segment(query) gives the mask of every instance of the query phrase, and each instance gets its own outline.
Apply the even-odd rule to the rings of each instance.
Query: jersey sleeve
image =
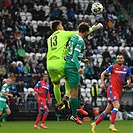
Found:
[[[68,37],[68,39],[77,34],[78,34],[78,31],[64,31],[64,33],[63,34]],[[62,39],[63,39],[63,38],[62,37]]]
[[[2,91],[5,92],[6,92],[6,86],[4,84],[1,89],[1,93]]]
[[[70,38],[74,35],[78,34],[78,31],[64,31],[66,32],[65,35],[69,37],[67,38]],[[92,33],[93,31],[93,30],[90,26],[88,34]]]
[[[38,93],[40,92],[38,88],[41,86],[41,81],[38,81],[38,82],[34,88],[34,91]]]
[[[106,69],[107,74],[108,73],[111,73],[113,69],[113,65],[112,65],[110,66]]]
[[[90,26],[88,34],[92,33],[93,31],[93,30]]]
[[[130,77],[132,75],[131,72],[130,68],[128,67],[126,76]]]

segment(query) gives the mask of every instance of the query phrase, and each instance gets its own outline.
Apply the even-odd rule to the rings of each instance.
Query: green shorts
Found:
[[[0,101],[0,111],[3,112],[5,110],[9,110],[9,107],[7,103],[3,101]]]
[[[73,68],[69,69],[71,68],[65,68],[65,74],[68,80],[68,81],[70,88],[78,88],[78,85],[80,81],[80,74],[79,74],[77,69],[75,68],[71,69]]]
[[[47,69],[52,82],[58,82],[56,81],[60,80],[60,78],[65,77],[64,70],[65,64],[65,60],[57,59],[53,59],[55,60],[48,60],[47,63]]]

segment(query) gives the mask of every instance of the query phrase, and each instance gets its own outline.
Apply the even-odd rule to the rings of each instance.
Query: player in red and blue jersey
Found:
[[[120,107],[120,103],[119,102],[125,80],[126,80],[126,86],[129,86],[131,82],[131,72],[129,67],[124,65],[124,58],[122,54],[120,53],[119,53],[116,58],[117,64],[109,66],[106,70],[102,72],[101,77],[101,88],[104,88],[104,81],[105,75],[109,74],[110,72],[110,84],[108,88],[107,89],[107,93],[108,103],[106,109],[101,113],[99,117],[95,122],[91,124],[92,128],[92,130],[91,128],[92,133],[95,133],[96,124],[97,126],[103,119],[104,121],[105,116],[107,116],[110,112],[111,114],[111,119],[109,129],[115,132],[119,131],[115,128],[115,126],[114,125],[117,113]]]
[[[41,127],[42,128],[47,128],[47,127],[44,123],[46,120],[49,110],[47,104],[47,99],[50,104],[51,102],[50,97],[50,93],[48,81],[48,76],[46,73],[43,78],[43,80],[39,81],[38,82],[34,88],[34,91],[37,92],[37,99],[39,114],[37,116],[36,121],[34,127],[34,128],[38,129]],[[39,126],[38,128],[38,124],[40,121],[42,117],[42,122],[40,127]]]

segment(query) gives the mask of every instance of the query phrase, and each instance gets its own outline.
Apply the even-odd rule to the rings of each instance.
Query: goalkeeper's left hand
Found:
[[[104,28],[102,27],[104,26],[100,23],[96,24],[98,25],[93,25],[92,27],[93,31],[100,29]]]

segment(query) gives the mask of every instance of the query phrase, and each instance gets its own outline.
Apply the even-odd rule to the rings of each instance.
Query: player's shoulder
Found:
[[[9,86],[7,84],[3,84],[2,88],[5,88]]]
[[[119,65],[118,64],[117,64],[110,65],[114,68],[119,67]]]
[[[125,65],[122,67],[126,70],[129,70],[131,68]]]

